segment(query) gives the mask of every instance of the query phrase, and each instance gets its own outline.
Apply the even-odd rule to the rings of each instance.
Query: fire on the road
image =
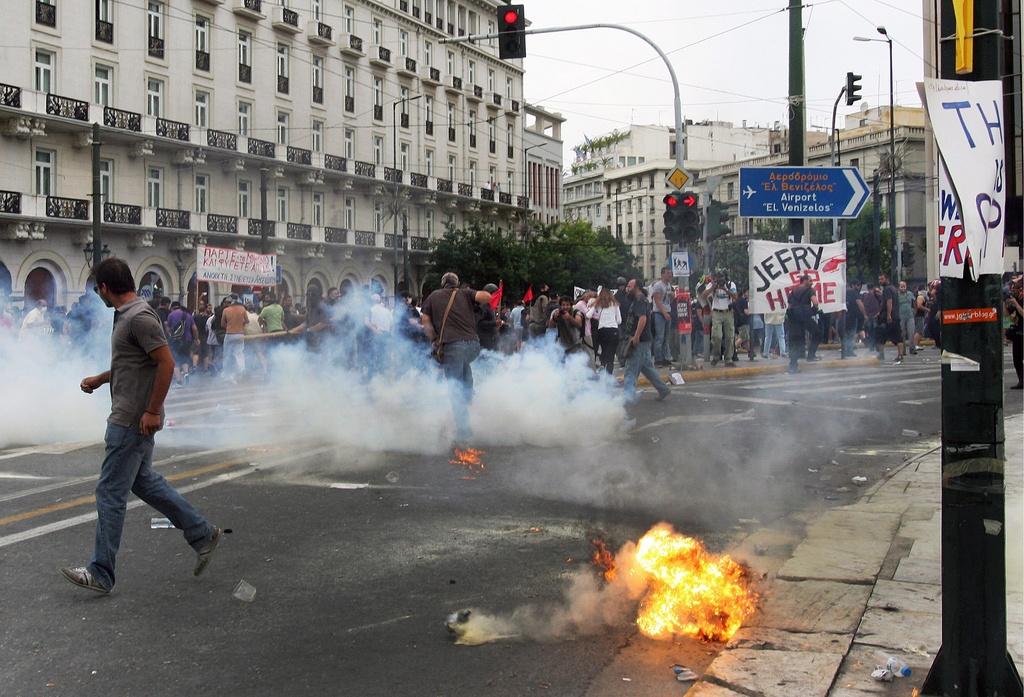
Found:
[[[731,638],[756,608],[756,594],[751,590],[749,576],[745,568],[726,555],[711,555],[699,540],[677,533],[668,524],[662,523],[652,528],[638,541],[628,573],[643,579],[648,587],[638,609],[637,626],[644,635],[656,639],[668,639],[677,634],[711,641],[725,641]]]
[[[471,448],[464,448],[466,449],[455,448],[453,456],[450,460],[450,464],[463,467],[475,474],[481,473],[485,470],[485,466],[481,458],[486,453],[482,450]]]

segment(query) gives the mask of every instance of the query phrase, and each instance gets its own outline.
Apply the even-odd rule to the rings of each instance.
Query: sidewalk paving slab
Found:
[[[889,611],[902,612],[941,613],[941,588],[937,585],[922,583],[912,583],[880,579],[876,584],[867,603],[867,608],[876,608]]]
[[[711,665],[704,677],[705,681],[714,682],[728,687],[735,686],[748,695],[752,692],[765,697],[793,697],[799,695],[825,695],[843,659],[842,653],[829,653],[798,651],[736,649],[722,652]]]
[[[780,569],[778,577],[784,580],[818,579],[867,584],[873,583],[885,558],[899,522],[899,514],[839,508],[825,513],[810,527],[806,538],[795,550],[793,556]]]
[[[824,632],[808,633],[800,633],[760,626],[742,627],[727,644],[725,649],[754,649],[800,651],[809,651],[823,653],[845,653],[849,648],[853,638],[852,634],[837,634]]]
[[[871,591],[870,586],[860,586],[830,581],[807,580],[803,581],[777,580],[766,594],[759,612],[751,625],[803,633],[819,632],[852,633],[856,630]]]
[[[695,685],[689,690],[685,692],[686,697],[749,697],[748,695],[738,692],[711,683],[701,682]]]
[[[870,678],[871,672],[878,666],[885,664],[892,652],[880,648],[855,644],[845,658],[829,697],[867,697],[871,695],[909,695],[913,689],[922,683],[933,661],[933,657],[920,654],[900,654],[897,656],[910,666],[912,673],[908,678],[896,678],[891,682],[880,682]]]

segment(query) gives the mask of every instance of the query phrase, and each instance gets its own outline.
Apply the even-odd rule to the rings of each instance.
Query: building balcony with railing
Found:
[[[363,38],[354,34],[348,33],[342,34],[339,38],[340,50],[342,54],[354,57],[365,57]]]
[[[114,26],[112,22],[97,19],[95,22],[95,40],[108,43],[113,43],[114,39]]]
[[[308,23],[307,30],[308,41],[312,44],[327,47],[334,46],[333,29],[330,25],[315,20]]]
[[[274,6],[272,9],[272,16],[271,21],[273,29],[292,34],[297,34],[301,32],[298,13],[290,8],[282,6]]]

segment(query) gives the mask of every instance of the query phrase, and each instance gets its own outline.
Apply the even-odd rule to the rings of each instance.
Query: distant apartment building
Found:
[[[536,105],[525,104],[526,125],[523,134],[523,145],[527,166],[526,177],[531,219],[547,224],[559,222],[562,218],[563,143],[561,129],[565,119],[558,113],[548,111]]]
[[[576,158],[562,182],[565,219],[587,220],[596,227],[605,227],[629,245],[645,278],[654,278],[668,259],[669,246],[663,235],[662,199],[672,188],[665,179],[675,167],[675,129],[662,126],[632,125],[625,131],[616,131],[587,141],[575,148]],[[707,167],[770,153],[773,136],[772,128],[740,126],[718,121],[688,122],[684,125],[686,148],[685,169],[693,173]]]

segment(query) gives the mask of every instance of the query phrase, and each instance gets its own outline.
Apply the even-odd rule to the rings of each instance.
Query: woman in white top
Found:
[[[598,319],[597,334],[597,343],[600,362],[608,374],[612,374],[619,337],[619,327],[622,322],[620,308],[609,288],[603,288],[598,296],[594,305],[588,313],[589,319]]]

